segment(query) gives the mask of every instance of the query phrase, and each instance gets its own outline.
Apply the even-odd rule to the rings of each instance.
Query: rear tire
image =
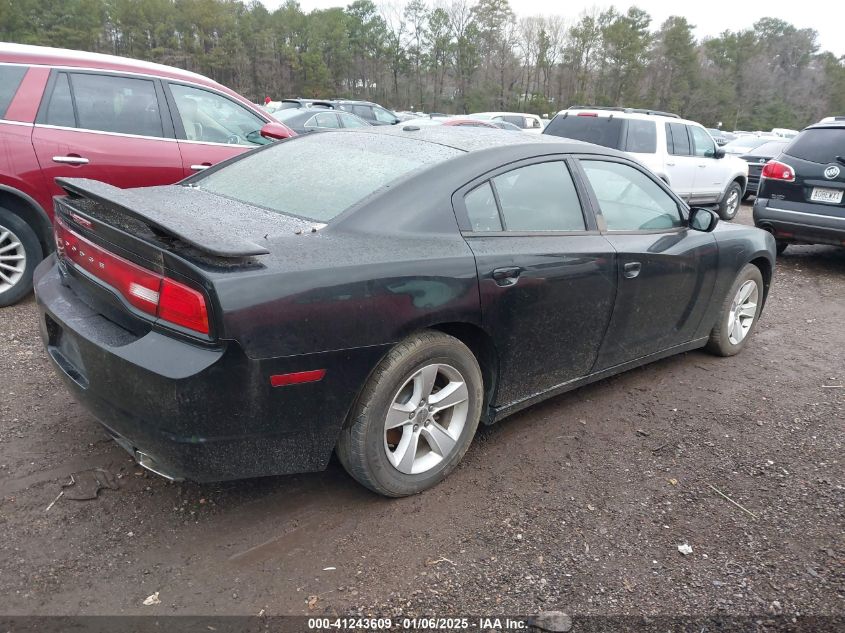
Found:
[[[33,271],[43,257],[43,252],[39,241],[34,231],[24,220],[5,208],[0,207],[0,307],[5,307],[16,303],[31,292]]]
[[[458,339],[436,331],[425,331],[414,335],[397,344],[377,366],[362,391],[339,438],[336,453],[347,472],[359,482],[377,493],[391,497],[400,497],[418,493],[437,484],[455,468],[469,447],[479,422],[483,398],[483,382],[480,368],[474,354]]]
[[[730,221],[736,217],[741,203],[742,195],[742,189],[738,183],[734,180],[728,188],[723,198],[718,205],[718,214],[722,220]]]
[[[741,270],[724,299],[719,314],[718,320],[711,333],[705,349],[713,354],[726,357],[738,354],[746,345],[756,327],[764,298],[764,289],[762,275],[759,269],[752,264],[746,264]]]

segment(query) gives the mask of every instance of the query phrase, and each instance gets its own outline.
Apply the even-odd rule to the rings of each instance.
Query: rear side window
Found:
[[[636,119],[630,119],[627,126],[626,151],[634,153],[655,153],[657,148],[656,125],[654,121],[648,121]]]
[[[502,231],[502,226],[498,208],[489,180],[473,190],[465,196],[464,201],[470,222],[473,231]]]
[[[336,115],[332,112],[328,113],[321,113],[316,115],[305,127],[334,128],[339,128],[340,126]]]
[[[22,80],[29,67],[19,66],[10,66],[0,65],[0,118],[5,117],[8,108]]]
[[[585,230],[585,224],[579,199],[567,166],[563,162],[555,161],[526,166],[496,177],[492,179],[501,207],[501,214],[506,231],[572,231]]]
[[[49,125],[68,127],[76,127],[76,122],[68,77],[66,73],[61,73],[56,78],[44,118],[44,122]]]
[[[79,73],[71,76],[72,90],[76,107],[79,128],[127,134],[160,137],[164,136],[154,82],[150,80],[113,76]]]
[[[210,172],[193,182],[203,190],[281,213],[326,223],[347,209],[402,177],[463,154],[460,150],[411,138],[372,135],[350,132],[333,134],[325,133],[304,135],[269,147],[259,152],[244,154],[242,158],[217,171]]]
[[[688,134],[686,125],[677,123],[666,123],[667,150],[671,155],[688,156],[692,155],[692,150],[690,140]]]
[[[817,163],[827,163],[836,162],[836,156],[845,157],[845,128],[815,128],[806,130],[800,133],[784,151],[784,153],[796,158]]]
[[[623,120],[616,117],[604,117],[569,114],[565,116],[557,115],[542,133],[582,141],[616,149],[622,149]]]

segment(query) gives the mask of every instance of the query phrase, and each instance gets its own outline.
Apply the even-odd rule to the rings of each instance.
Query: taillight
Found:
[[[209,334],[209,326],[207,304],[203,294],[181,283],[148,270],[98,246],[68,228],[60,218],[56,217],[54,229],[58,255],[117,291],[130,305],[149,315],[170,323],[204,334]]]
[[[767,178],[773,180],[778,180],[788,182],[795,182],[795,172],[790,166],[775,160],[769,160],[764,166],[761,173],[761,178]]]

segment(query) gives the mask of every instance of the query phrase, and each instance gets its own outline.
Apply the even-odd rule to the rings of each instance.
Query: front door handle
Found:
[[[512,285],[516,283],[522,271],[521,267],[506,267],[493,270],[492,276],[496,284],[503,287]]]
[[[196,171],[200,171],[205,170],[212,166],[211,163],[206,163],[198,164],[194,164],[190,166],[191,170]]]
[[[89,159],[76,155],[68,155],[66,156],[53,156],[52,161],[56,163],[76,165],[84,165],[89,164]]]
[[[640,262],[630,262],[623,265],[623,274],[625,278],[630,279],[636,278],[640,274],[642,266]]]
[[[666,165],[670,167],[672,167],[676,166],[676,163],[671,162],[667,162]]]

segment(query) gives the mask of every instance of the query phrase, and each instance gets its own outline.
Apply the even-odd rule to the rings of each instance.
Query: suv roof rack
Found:
[[[633,113],[676,118],[681,118],[679,115],[672,113],[662,111],[647,109],[606,106],[591,106],[575,105],[568,108],[570,110],[591,110],[614,111],[626,113]]]

